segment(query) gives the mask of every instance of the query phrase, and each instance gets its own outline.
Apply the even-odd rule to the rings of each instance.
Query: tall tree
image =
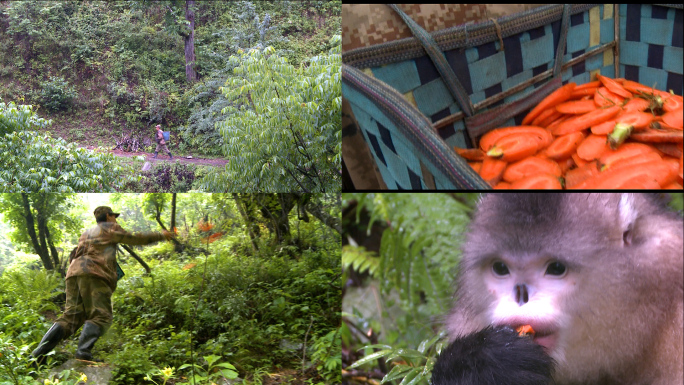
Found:
[[[189,82],[193,82],[197,80],[197,74],[195,68],[194,34],[195,20],[195,0],[186,0],[185,12],[186,26],[185,34],[183,35],[185,40],[185,50],[186,72],[186,77]]]
[[[10,235],[11,240],[22,249],[28,252],[32,252],[38,255],[44,267],[48,270],[57,270],[64,275],[64,270],[60,266],[57,246],[62,242],[65,233],[78,234],[82,227],[82,223],[77,216],[70,213],[71,209],[76,206],[73,200],[74,194],[52,194],[44,193],[30,193],[0,194],[0,210],[8,223],[15,229]]]

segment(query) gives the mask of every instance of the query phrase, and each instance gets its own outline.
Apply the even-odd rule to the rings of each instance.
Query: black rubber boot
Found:
[[[156,151],[155,150],[153,158],[157,158],[157,156],[158,152]]]
[[[31,354],[34,358],[39,358],[43,356],[53,350],[56,346],[65,336],[65,331],[63,327],[58,323],[54,323],[44,336],[38,346]]]
[[[91,350],[98,339],[102,334],[102,329],[97,325],[93,323],[86,321],[84,325],[79,338],[78,347],[76,352],[74,356],[78,359],[83,360],[99,362],[102,362],[102,360],[95,359],[91,354]]]
[[[172,159],[173,159],[172,156],[173,155],[169,152],[168,151],[169,158]]]

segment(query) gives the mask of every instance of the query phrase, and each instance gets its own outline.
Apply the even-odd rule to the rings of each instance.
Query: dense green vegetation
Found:
[[[177,194],[176,210],[177,245],[169,241],[134,249],[152,269],[148,275],[138,262],[124,251],[117,257],[125,273],[113,295],[114,324],[96,344],[94,352],[112,368],[112,384],[152,384],[146,377],[161,384],[217,384],[235,376],[240,378],[239,384],[340,384],[341,358],[339,333],[340,311],[340,239],[339,196],[295,194]],[[18,194],[0,194],[0,360],[0,384],[42,384],[49,370],[71,358],[78,339],[78,333],[60,344],[39,369],[30,366],[29,355],[64,307],[64,272],[69,253],[83,229],[94,225],[92,208],[105,203],[122,213],[118,221],[128,231],[159,231],[161,225],[170,226],[173,201],[171,194],[133,194],[89,195],[32,193],[24,196]],[[24,197],[37,224],[41,218],[47,222],[44,231],[36,224],[35,232],[49,237],[47,242],[54,244],[56,253],[33,243],[26,231]],[[76,384],[81,373],[73,371],[59,384]]]
[[[90,149],[100,147],[106,152],[125,136],[147,153],[154,151],[153,128],[158,123],[171,133],[170,149],[175,154],[230,159],[228,168],[217,167],[207,173],[202,167],[189,183],[174,186],[207,191],[329,191],[339,188],[341,163],[340,112],[341,97],[340,74],[340,1],[225,2],[204,0],[64,1],[27,0],[19,2],[0,0],[0,97],[6,104],[31,105],[39,117],[52,121],[51,125],[20,124],[11,131],[39,131],[50,145],[52,137]],[[51,161],[0,167],[17,181],[3,191],[34,191],[36,186],[25,179],[28,168],[44,168],[50,177],[57,178],[52,190],[69,191],[132,191],[155,184],[155,176],[140,172],[141,163],[97,161],[105,171],[116,175],[107,184],[85,178],[81,184],[64,185]],[[191,45],[194,59],[188,54]]]

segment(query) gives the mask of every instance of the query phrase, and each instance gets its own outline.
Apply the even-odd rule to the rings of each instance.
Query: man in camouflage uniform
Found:
[[[154,155],[154,158],[156,158],[160,149],[164,150],[169,155],[170,159],[172,159],[172,155],[169,150],[167,146],[163,136],[163,132],[160,125],[156,125],[156,138],[157,144]]]
[[[115,221],[120,213],[114,213],[110,207],[100,206],[95,209],[94,214],[98,225],[85,231],[80,238],[66,275],[66,307],[63,315],[55,321],[32,354],[35,358],[40,358],[55,348],[60,341],[72,335],[83,325],[75,355],[77,359],[93,361],[91,350],[97,340],[108,328],[112,321],[112,310],[111,297],[117,286],[117,273],[116,252],[118,243],[133,245],[144,245],[171,238],[173,234],[167,231],[161,232],[128,233]]]

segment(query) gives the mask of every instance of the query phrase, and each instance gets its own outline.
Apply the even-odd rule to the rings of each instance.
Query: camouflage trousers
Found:
[[[63,315],[55,321],[61,325],[66,331],[66,336],[71,336],[83,325],[86,320],[98,325],[105,331],[108,329],[111,324],[113,317],[111,298],[113,291],[109,284],[105,280],[89,275],[82,275],[66,278],[66,307]]]
[[[157,144],[155,152],[159,152],[161,148],[165,153],[169,153],[170,152],[166,144],[162,144],[158,143]]]

